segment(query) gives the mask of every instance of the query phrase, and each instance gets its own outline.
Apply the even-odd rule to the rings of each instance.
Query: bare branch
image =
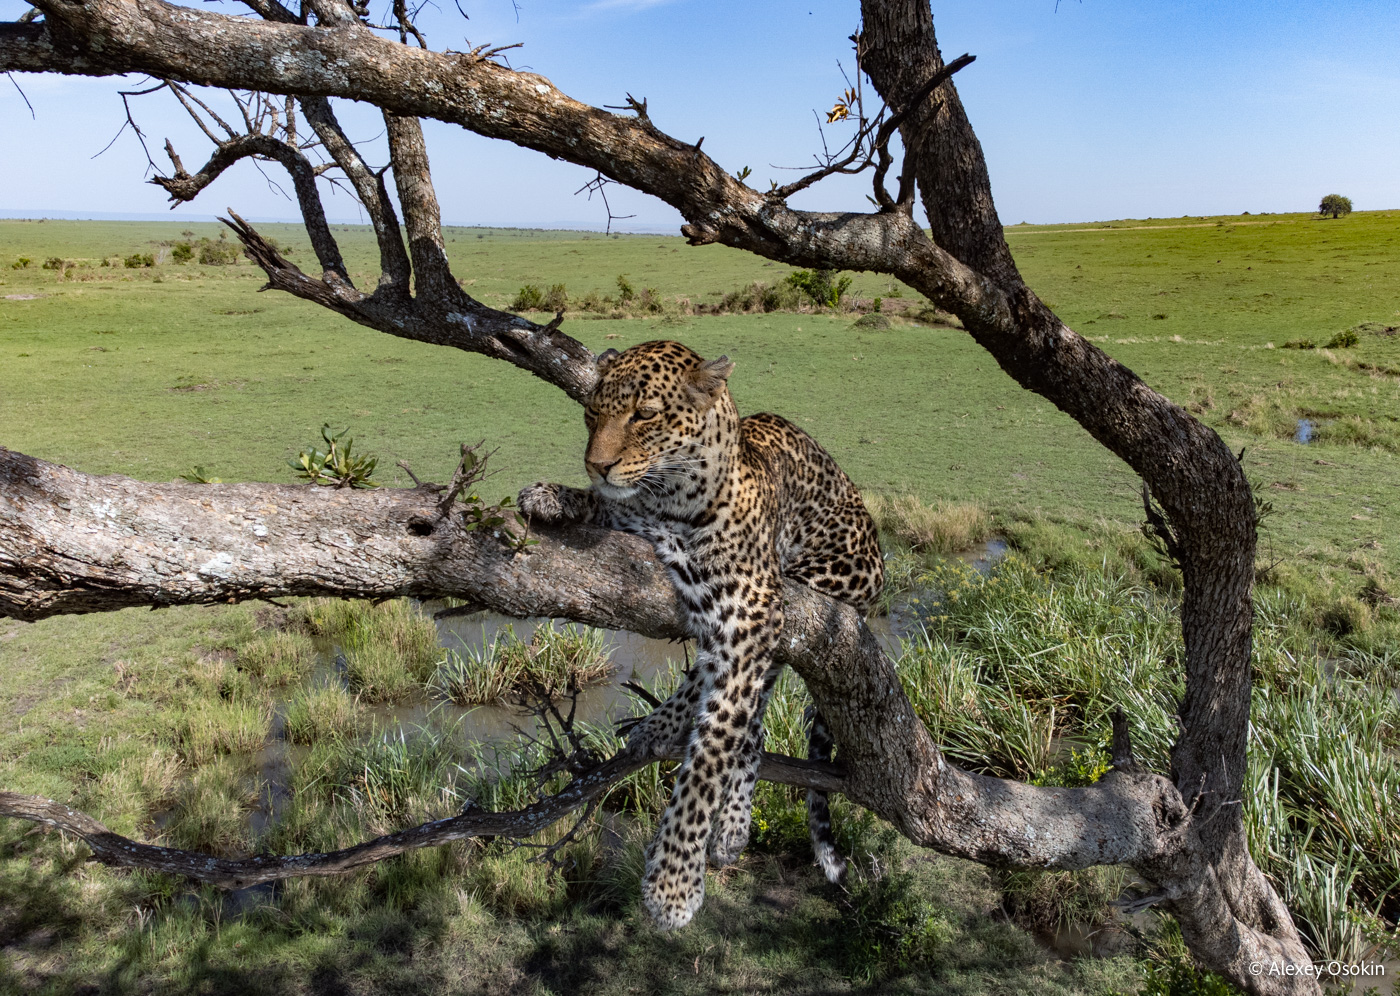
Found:
[[[233,859],[137,842],[115,833],[90,816],[51,799],[0,791],[0,815],[52,826],[82,839],[93,852],[93,858],[107,865],[175,874],[231,890],[294,877],[337,876],[409,851],[485,836],[528,838],[579,809],[596,805],[611,787],[631,773],[657,761],[652,757],[638,757],[625,751],[576,775],[564,789],[519,811],[493,812],[472,808],[455,817],[426,823],[332,852],[285,856],[263,855]],[[844,783],[833,767],[765,752],[758,776],[764,780],[837,792]]]
[[[275,160],[282,164],[291,176],[307,232],[322,269],[349,287],[349,274],[326,219],[316,184],[315,169],[306,157],[292,145],[267,135],[251,133],[220,142],[207,164],[193,175],[184,172],[181,162],[168,141],[166,147],[176,171],[173,177],[155,177],[150,182],[167,190],[173,203],[188,202],[233,164],[244,158],[260,156]]]
[[[405,299],[409,296],[410,264],[403,242],[396,211],[384,184],[382,174],[371,170],[341,128],[327,99],[320,97],[301,97],[300,101],[304,114],[328,153],[346,175],[370,218],[380,250],[381,275],[378,294],[395,299]]]
[[[467,300],[452,276],[441,232],[440,209],[432,182],[421,126],[417,118],[403,117],[386,113],[384,117],[387,128],[391,161],[400,203],[403,208],[413,267],[415,292],[420,301],[429,301],[448,307],[459,305]]]

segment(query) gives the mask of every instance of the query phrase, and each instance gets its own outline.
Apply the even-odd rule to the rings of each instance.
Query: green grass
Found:
[[[343,739],[352,736],[362,724],[358,699],[338,683],[324,683],[298,689],[287,702],[284,720],[285,735],[291,743],[306,745],[313,745],[325,740]]]
[[[349,688],[368,703],[402,702],[419,696],[441,655],[435,623],[407,600],[398,598],[373,607],[367,603],[347,603],[359,611],[349,618],[340,638]]]
[[[554,700],[575,689],[607,680],[615,669],[604,646],[604,632],[569,623],[556,630],[551,620],[537,627],[528,643],[519,639],[509,625],[480,650],[448,651],[435,672],[431,683],[444,697],[459,705],[468,706],[527,701],[540,694]]]
[[[672,767],[657,765],[621,784],[554,873],[508,842],[460,845],[408,856],[340,880],[291,882],[245,907],[170,879],[83,866],[81,847],[12,822],[0,828],[0,988],[61,993],[97,984],[113,991],[659,991],[1103,992],[1136,988],[1142,973],[1130,959],[1053,960],[1026,929],[1102,916],[1106,875],[1006,877],[918,852],[838,798],[838,833],[861,870],[848,894],[829,889],[809,867],[800,793],[760,785],[750,857],[716,877],[696,925],[674,938],[653,932],[636,902],[642,847],[669,792]],[[731,385],[742,411],[777,410],[814,434],[869,495],[886,498],[892,579],[918,588],[931,637],[910,647],[899,667],[916,707],[961,764],[1050,784],[1086,784],[1103,772],[1109,709],[1128,708],[1140,756],[1164,765],[1178,680],[1177,577],[1135,530],[1141,514],[1135,477],[1063,415],[1014,384],[956,327],[916,307],[884,328],[854,327],[851,313],[685,314],[782,282],[788,269],[720,247],[687,248],[678,238],[457,230],[446,233],[457,273],[486,303],[506,307],[524,285],[565,285],[570,301],[618,295],[618,275],[662,305],[658,314],[612,321],[575,311],[564,327],[595,349],[666,336],[738,361]],[[1261,548],[1249,823],[1253,852],[1290,901],[1317,952],[1354,953],[1376,908],[1394,918],[1397,814],[1367,801],[1397,794],[1394,687],[1400,676],[1400,547],[1394,543],[1400,420],[1400,212],[1369,212],[1326,223],[1301,215],[1012,227],[1006,236],[1030,283],[1071,325],[1220,431],[1274,507]],[[279,613],[243,606],[141,610],[0,626],[0,785],[71,801],[122,833],[223,851],[328,849],[474,801],[496,809],[530,801],[532,756],[474,748],[433,717],[424,733],[369,721],[367,703],[421,699],[441,657],[432,623],[409,604],[312,599]],[[538,478],[582,484],[580,412],[557,391],[499,362],[375,334],[284,296],[255,294],[261,278],[250,265],[37,268],[46,257],[96,261],[168,249],[180,225],[0,221],[0,444],[88,471],[167,480],[198,465],[223,480],[294,480],[286,462],[328,423],[379,459],[380,479],[399,486],[398,458],[426,479],[447,480],[463,441],[497,447],[492,500]],[[960,505],[988,514],[1019,555],[988,580],[936,563],[945,511]],[[274,701],[289,741],[287,797],[254,829]],[[769,748],[801,754],[803,691],[786,676],[767,719]],[[336,226],[362,287],[375,258],[366,228]],[[1180,951],[1167,949],[1151,992],[1197,986]],[[890,280],[855,274],[851,296],[922,303]],[[342,650],[348,688],[315,671],[315,658]],[[310,257],[298,228],[266,226],[302,260]],[[1301,417],[1316,423],[1316,444],[1291,441]],[[986,518],[972,513],[957,529],[981,536]],[[2,268],[19,254],[35,258],[29,270]],[[1350,329],[1356,345],[1324,347]],[[1306,338],[1322,349],[1281,349]]]

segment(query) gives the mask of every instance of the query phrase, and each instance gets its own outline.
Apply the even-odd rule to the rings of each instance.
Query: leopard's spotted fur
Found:
[[[589,521],[647,537],[669,570],[697,642],[696,662],[676,692],[631,733],[632,742],[665,752],[692,730],[672,796],[648,855],[642,890],[646,907],[663,928],[689,922],[703,899],[706,846],[718,866],[735,862],[748,840],[751,803],[763,736],[762,717],[778,674],[771,655],[783,624],[781,578],[786,575],[867,612],[882,589],[883,571],[875,527],[855,487],[827,453],[808,435],[775,414],[758,414],[739,420],[726,383],[733,365],[725,356],[707,362],[680,342],[650,342],[598,357],[599,380],[585,407],[589,438],[585,462],[593,487],[585,491],[544,482],[521,491],[520,508],[539,521]],[[808,794],[814,847],[828,877],[838,880],[845,864],[834,849],[824,796]],[[813,731],[813,754],[829,756],[830,740],[817,719]]]

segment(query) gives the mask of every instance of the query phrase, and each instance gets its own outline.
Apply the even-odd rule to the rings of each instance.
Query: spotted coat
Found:
[[[758,414],[739,419],[726,382],[734,366],[725,356],[708,362],[678,342],[651,342],[598,356],[599,381],[586,403],[588,491],[545,483],[528,486],[520,495],[520,508],[536,520],[591,522],[645,536],[669,570],[697,644],[696,661],[675,693],[632,731],[630,741],[664,755],[686,739],[685,759],[649,854],[643,880],[643,902],[661,927],[679,927],[690,920],[703,900],[706,857],[720,866],[735,862],[747,843],[754,786],[763,738],[762,718],[779,672],[771,655],[783,625],[782,577],[792,578],[867,612],[882,589],[883,570],[875,528],[856,488],[826,452],[807,434],[775,414]],[[846,867],[833,845],[825,796],[809,792],[809,816],[816,855],[830,879],[839,880]],[[813,756],[830,757],[830,740],[817,717],[812,736]]]

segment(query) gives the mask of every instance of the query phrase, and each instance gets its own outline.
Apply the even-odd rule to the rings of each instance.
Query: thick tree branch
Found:
[[[377,296],[385,300],[402,301],[409,297],[410,266],[400,230],[397,215],[384,183],[382,173],[376,173],[369,168],[358,151],[345,135],[327,99],[319,97],[300,97],[303,112],[325,149],[349,180],[370,219],[380,251],[381,274]]]
[[[405,217],[414,275],[414,289],[418,298],[449,306],[459,306],[469,300],[458,287],[452,275],[441,233],[441,215],[430,173],[427,153],[420,122],[415,118],[408,118],[386,113],[384,117],[396,185]]]
[[[514,552],[502,539],[437,516],[438,493],[425,489],[334,490],[307,486],[150,484],[121,477],[92,477],[8,451],[0,452],[0,612],[25,619],[127,606],[206,603],[290,595],[458,597],[513,616],[560,617],[667,639],[687,634],[675,592],[647,543],[637,537],[586,527],[541,530],[528,554]],[[1158,775],[1113,775],[1086,789],[1042,788],[969,774],[946,763],[902,692],[893,666],[852,608],[791,582],[784,590],[786,620],[777,660],[798,670],[842,749],[842,792],[891,821],[916,842],[953,854],[1004,865],[1076,868],[1102,863],[1142,863],[1173,851],[1181,834],[1185,810],[1173,785]],[[646,758],[670,757],[671,744]]]

